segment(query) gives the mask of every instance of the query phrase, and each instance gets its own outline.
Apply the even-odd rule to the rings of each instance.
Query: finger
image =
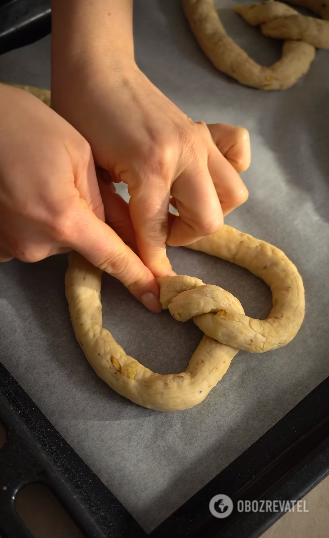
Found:
[[[172,189],[172,194],[175,206],[179,213],[179,217],[170,215],[170,231],[168,235],[167,243],[172,246],[176,246],[189,244],[206,235],[211,234],[219,230],[223,223],[223,217],[221,208],[215,187],[206,165],[198,164],[191,162],[178,179],[174,183]]]
[[[148,178],[146,181],[136,183],[141,186],[131,192],[131,197],[129,203],[129,207],[131,218],[135,232],[137,245],[140,256],[143,261],[156,277],[167,275],[172,273],[172,269],[166,253],[166,242],[168,231],[169,187],[166,189],[166,184],[155,177],[154,180]]]
[[[161,312],[161,305],[158,298],[159,294],[159,288],[156,279],[149,269],[144,265],[140,259],[118,236],[108,225],[96,217],[94,213],[89,210],[85,202],[80,199],[80,205],[79,210],[73,218],[69,232],[69,243],[72,249],[77,251],[93,264],[121,281],[137,299],[141,301],[147,308],[153,312]]]
[[[221,124],[208,124],[207,126],[214,141],[217,147],[222,154],[235,169],[239,173],[244,171],[249,167],[251,159],[250,142],[249,132],[244,127],[237,127],[232,125],[219,123]]]
[[[211,176],[222,208],[223,216],[225,216],[233,210],[238,207],[248,199],[248,191],[240,176],[226,159],[214,145],[210,150],[208,158],[208,168]]]
[[[129,205],[120,195],[115,192],[115,188],[112,182],[108,183],[101,180],[99,182],[99,186],[104,206],[106,223],[110,226],[129,247],[137,254],[137,246],[136,239],[130,216]]]

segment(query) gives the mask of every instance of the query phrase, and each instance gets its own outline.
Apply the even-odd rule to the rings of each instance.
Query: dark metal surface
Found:
[[[30,44],[50,33],[51,29],[51,19],[50,0],[0,0],[0,55],[12,49]]]
[[[235,504],[239,499],[257,499],[298,500],[329,473],[329,379],[327,379],[253,445],[173,514],[148,536],[155,538],[189,538],[201,536],[224,538],[258,538],[282,513],[238,513],[235,509],[229,517],[221,520],[214,518],[209,511],[210,498],[219,493],[230,495]],[[40,482],[49,486],[87,538],[146,538],[146,534],[116,498],[87,466],[58,433],[4,367],[0,364],[0,419],[7,430],[7,442],[0,452],[0,535],[4,538],[31,537],[14,511],[14,496],[21,487],[31,482]]]
[[[315,389],[263,436],[164,522],[152,534],[152,538],[161,538],[168,536],[171,528],[175,528],[175,536],[181,538],[201,536],[227,538],[257,538],[280,517],[283,513],[237,513],[236,508],[228,518],[220,520],[213,517],[209,511],[209,501],[216,494],[223,493],[231,497],[235,507],[238,500],[299,500],[329,473],[329,378]]]
[[[0,452],[0,534],[2,538],[13,538],[30,537],[17,515],[14,506],[15,493],[23,486],[32,482],[41,482],[49,487],[85,535],[89,538],[125,537],[125,538],[146,536],[144,532],[124,507],[77,455],[53,427],[4,367],[0,363],[0,419],[7,431],[7,440]]]

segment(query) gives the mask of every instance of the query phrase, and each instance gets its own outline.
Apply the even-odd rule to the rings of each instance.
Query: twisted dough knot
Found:
[[[292,8],[282,3],[270,0],[259,4],[253,4],[235,7],[234,10],[246,20],[250,25],[260,25],[264,35],[284,40],[281,59],[269,67],[262,66],[253,60],[228,36],[215,8],[213,0],[182,0],[184,11],[194,34],[200,46],[216,68],[234,78],[245,85],[265,90],[287,89],[297,82],[308,71],[315,56],[315,47],[329,49],[329,22],[302,15]],[[329,2],[321,0],[290,0],[288,2],[306,7],[318,14],[325,19],[329,19]]]
[[[201,280],[187,276],[158,278],[161,289],[160,300],[163,308],[168,308],[172,316],[178,321],[185,322],[192,318],[195,324],[208,336],[223,344],[229,345],[237,349],[241,349],[251,352],[263,352],[278,346],[273,344],[276,334],[277,327],[267,325],[259,320],[252,320],[244,314],[244,310],[239,300],[230,293],[217,286],[211,285],[204,285]]]
[[[164,375],[154,373],[125,352],[108,330],[102,327],[102,309],[100,296],[102,272],[76,253],[70,254],[68,270],[66,276],[66,293],[75,334],[87,358],[99,376],[116,391],[139,405],[162,411],[175,411],[189,408],[201,402],[227,371],[234,356],[242,349],[253,352],[263,352],[286,345],[297,333],[303,320],[305,308],[303,282],[296,268],[283,252],[268,243],[256,239],[225,224],[221,231],[191,244],[188,248],[205,252],[244,267],[264,280],[271,288],[273,299],[273,307],[267,320],[252,319],[245,315],[240,302],[228,292],[216,286],[206,285],[199,279],[187,276],[165,277],[158,279],[160,287],[160,298],[163,308],[168,308],[176,320],[185,321],[191,318],[205,334],[184,372]]]
[[[69,265],[65,279],[65,288],[75,335],[88,360],[100,378],[120,394],[142,406],[161,411],[173,411],[186,409],[199,404],[226,373],[234,356],[242,349],[253,352],[261,352],[280,347],[286,344],[296,335],[304,319],[305,304],[303,282],[296,268],[283,252],[264,241],[260,241],[225,224],[221,231],[191,244],[188,248],[205,252],[246,268],[270,285],[273,297],[273,307],[267,320],[256,320],[245,316],[240,302],[229,293],[216,286],[205,286],[201,280],[187,276],[169,277],[159,279],[161,301],[164,308],[169,308],[173,316],[181,321],[192,318],[205,334],[183,373],[163,375],[153,372],[128,355],[115,340],[109,331],[102,326],[101,283],[102,271],[74,252],[69,255]],[[50,106],[50,92],[25,86],[21,88],[33,93]],[[301,0],[306,4],[309,0]]]
[[[233,10],[244,18],[244,20],[253,26],[261,25],[261,30],[264,35],[274,38],[285,40],[289,40],[302,41],[316,48],[325,49],[329,49],[329,22],[303,15],[292,8],[282,3],[270,0],[259,4],[254,3],[249,5],[237,6]],[[309,7],[313,4],[310,0]]]

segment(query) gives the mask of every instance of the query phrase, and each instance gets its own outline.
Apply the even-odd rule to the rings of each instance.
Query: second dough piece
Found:
[[[234,7],[235,12],[242,16],[245,21],[251,25],[255,26],[260,25],[262,33],[269,37],[288,40],[303,41],[317,48],[324,49],[329,49],[329,21],[325,21],[312,17],[302,15],[292,8],[282,3],[271,0],[265,2],[239,6]]]
[[[214,5],[213,0],[182,0],[184,11],[194,34],[200,46],[216,68],[234,78],[243,85],[265,90],[273,90],[286,89],[292,86],[308,71],[315,56],[315,47],[303,41],[284,41],[281,59],[270,67],[263,67],[249,57],[247,53],[228,36],[222,24]],[[266,2],[264,9],[271,9],[272,2]],[[283,6],[288,10],[295,11],[287,6]]]

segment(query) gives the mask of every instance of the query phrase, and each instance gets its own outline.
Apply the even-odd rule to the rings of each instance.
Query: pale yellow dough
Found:
[[[273,298],[273,307],[267,320],[258,320],[247,317],[239,301],[228,292],[216,286],[206,285],[199,279],[187,276],[165,277],[158,279],[161,291],[160,298],[163,308],[168,308],[176,320],[185,321],[191,317],[205,334],[184,372],[177,374],[162,375],[153,372],[125,353],[107,329],[102,327],[101,284],[101,272],[75,252],[70,254],[65,286],[72,322],[77,339],[91,365],[99,376],[117,392],[139,405],[156,410],[169,412],[190,408],[204,400],[210,391],[222,378],[239,349],[255,352],[262,352],[280,347],[292,340],[302,324],[305,308],[303,282],[296,268],[283,252],[275,247],[225,225],[220,231],[187,247],[211,254],[245,267],[265,281],[271,287]]]
[[[216,68],[234,78],[242,84],[264,90],[272,90],[287,89],[293,85],[308,71],[315,56],[315,47],[305,41],[291,40],[286,40],[283,45],[281,59],[270,67],[261,66],[249,57],[246,52],[237,45],[227,34],[222,24],[214,5],[213,0],[182,0],[184,11],[194,34],[200,46]],[[262,7],[262,12],[273,11],[272,2],[263,2]],[[280,13],[296,13],[290,7],[283,6]]]
[[[48,90],[44,89],[40,89],[36,87],[26,85],[10,84],[8,85],[16,88],[24,90],[33,95],[50,107],[51,105],[51,92]]]
[[[252,25],[260,25],[263,34],[273,38],[289,40],[303,41],[317,48],[324,49],[329,49],[329,21],[325,21],[299,14],[297,11],[286,5],[275,1],[269,1],[258,4],[254,3],[252,4],[234,7],[235,12],[241,15],[245,21]]]
[[[216,286],[206,285],[199,279],[188,276],[167,277],[159,279],[161,304],[180,322],[192,318],[205,334],[183,373],[163,375],[153,372],[128,355],[115,340],[109,331],[102,326],[101,284],[102,271],[74,252],[69,255],[69,265],[65,279],[65,289],[75,335],[89,362],[101,379],[121,395],[144,407],[167,412],[187,409],[202,402],[227,371],[234,356],[242,349],[256,353],[278,348],[290,342],[298,331],[304,318],[305,304],[303,282],[296,268],[283,252],[268,243],[256,239],[225,224],[221,231],[191,244],[188,248],[205,252],[240,265],[264,280],[272,289],[273,307],[267,320],[252,319],[245,315],[242,305],[232,294]],[[27,86],[16,86],[33,94],[50,106],[50,91]]]

